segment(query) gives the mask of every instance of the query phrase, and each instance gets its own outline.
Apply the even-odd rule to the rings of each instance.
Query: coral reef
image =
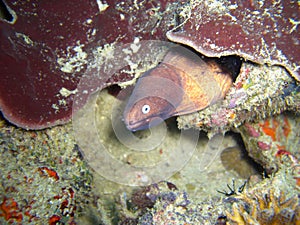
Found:
[[[268,193],[263,190],[255,190],[251,196],[249,193],[239,195],[237,199],[242,200],[238,203],[234,203],[232,208],[233,214],[227,213],[227,217],[230,222],[227,222],[227,224],[236,224],[241,225],[245,224],[276,225],[283,225],[300,224],[300,196],[294,196],[288,199],[285,192],[279,192],[278,196],[275,194],[273,189],[270,189]]]
[[[224,100],[217,103],[197,113],[178,117],[178,126],[182,129],[191,128],[191,127],[207,131],[212,134],[232,130],[246,122],[260,121],[288,110],[296,112],[300,110],[300,90],[297,82],[282,68],[278,66],[271,66],[273,67],[256,65],[245,61],[242,66],[241,71],[235,82],[233,87],[229,91]]]
[[[294,170],[294,178],[297,185],[300,186],[299,151],[300,146],[299,137],[299,121],[300,117],[292,113],[287,113],[254,123],[247,123],[236,129],[241,133],[248,152],[251,157],[266,169],[269,174],[276,171],[287,165]]]
[[[30,131],[25,131],[7,124],[2,121],[0,133],[0,149],[1,158],[0,169],[1,173],[0,200],[0,224],[55,224],[62,223],[75,224],[75,219],[82,210],[82,205],[86,200],[91,187],[92,176],[89,171],[86,163],[83,161],[71,135],[71,126],[59,127],[38,132]]]
[[[142,225],[151,224],[212,224],[218,220],[218,218],[223,216],[222,211],[223,208],[220,199],[215,199],[205,203],[199,204],[192,203],[190,198],[186,192],[178,190],[174,188],[170,189],[161,187],[169,183],[164,182],[162,183],[156,184],[155,192],[147,192],[147,197],[152,200],[151,206],[148,206],[146,210],[140,211],[143,213],[138,216],[136,224]],[[133,199],[136,199],[138,191],[133,194]],[[140,203],[144,201],[139,201]]]
[[[0,107],[5,117],[18,126],[28,129],[39,129],[68,122],[71,117],[73,103],[77,103],[74,112],[81,108],[91,94],[109,85],[116,84],[125,87],[133,83],[142,72],[157,64],[169,45],[163,46],[157,51],[150,44],[142,61],[131,61],[144,40],[156,39],[165,40],[166,31],[172,29],[167,35],[170,40],[184,44],[207,56],[220,56],[234,54],[244,58],[240,73],[225,99],[199,112],[177,118],[180,129],[195,128],[198,138],[194,145],[180,145],[173,140],[181,140],[179,131],[171,119],[167,124],[169,132],[161,146],[151,153],[131,151],[118,139],[108,118],[112,119],[112,96],[103,91],[95,103],[96,113],[74,126],[74,134],[70,124],[37,131],[26,131],[0,120],[1,183],[0,188],[0,224],[9,224],[161,224],[300,224],[299,193],[300,183],[299,148],[299,113],[300,107],[299,68],[299,3],[295,1],[253,1],[241,2],[208,0],[179,3],[175,1],[72,1],[51,3],[44,1],[14,1],[2,1],[0,16],[0,66],[2,70],[0,81]],[[121,184],[144,184],[148,177],[141,173],[131,174],[120,167],[116,169],[101,157],[96,157],[99,151],[84,154],[74,139],[76,135],[85,138],[87,146],[103,144],[105,152],[122,165],[139,168],[158,165],[153,172],[155,181],[162,178],[169,180],[134,190]],[[249,164],[240,147],[221,135],[230,130],[240,132],[249,155],[266,170],[265,178],[258,174],[256,165]],[[87,165],[87,156],[94,160],[96,166],[103,163],[106,170],[103,176],[119,183],[107,181]],[[107,71],[114,60],[126,67],[112,75]],[[236,179],[239,187],[220,192],[232,179]],[[143,141],[150,135],[146,132],[136,134],[136,138]],[[172,162],[177,170],[168,171]],[[200,130],[207,131],[210,139],[205,136]],[[171,150],[180,146],[178,154]],[[183,141],[191,142],[191,135]],[[157,162],[167,157],[169,161]]]
[[[189,197],[187,193],[176,189],[171,190],[159,188],[162,184],[156,184],[151,187],[147,187],[134,192],[132,198],[139,205],[144,209],[134,216],[130,211],[123,211],[123,224],[137,224],[141,225],[148,224],[210,224],[245,225],[252,224],[263,225],[292,224],[296,225],[300,224],[300,218],[299,189],[293,181],[292,172],[289,167],[285,167],[271,177],[258,182],[252,177],[247,183],[245,188],[245,183],[240,186],[236,187],[234,182],[232,187],[227,185],[230,189],[230,193],[220,192],[226,196],[222,197],[209,197],[202,201],[198,201]],[[145,198],[147,203],[151,198],[151,204],[145,204]]]
[[[217,187],[214,181],[223,179],[224,187],[226,186],[224,179],[230,179],[234,175],[229,172],[223,173],[218,166],[213,174],[209,169],[199,172],[199,159],[193,159],[189,162],[197,166],[190,169],[194,171],[192,175],[181,172],[170,178],[175,185],[165,182],[136,190],[130,195],[130,191],[121,186],[119,190],[114,190],[115,184],[108,184],[103,180],[94,185],[92,192],[90,188],[93,171],[89,169],[83,161],[74,142],[70,126],[60,126],[38,132],[22,130],[9,125],[2,121],[1,126],[1,143],[2,155],[1,173],[6,178],[2,179],[0,221],[4,223],[27,224],[39,222],[53,224],[61,223],[86,224],[147,224],[155,223],[160,224],[164,221],[176,224],[184,223],[189,224],[233,224],[238,216],[231,208],[243,211],[243,215],[249,212],[249,218],[254,215],[247,206],[251,204],[259,205],[256,200],[261,198],[268,202],[273,201],[279,201],[278,205],[294,201],[299,192],[299,187],[294,179],[298,174],[291,161],[298,152],[291,147],[290,154],[281,151],[274,154],[280,166],[278,170],[272,177],[262,180],[256,180],[253,188],[251,184],[256,178],[250,177],[250,181],[242,193],[235,191],[229,193],[224,196],[216,191],[224,189],[220,185]],[[259,137],[269,139],[273,141],[272,137],[279,141],[288,139],[285,146],[292,146],[295,141],[298,126],[293,119],[283,115],[257,124],[246,124],[244,136],[257,141]],[[291,206],[284,205],[285,209],[280,215],[297,215],[298,209]],[[225,149],[223,155],[228,153],[228,148],[233,148],[234,144],[225,143]],[[268,127],[276,127],[275,137]],[[196,180],[197,176],[205,180],[205,184]],[[101,194],[97,193],[96,188],[103,188]],[[243,182],[238,181],[236,187],[242,186]],[[236,159],[241,161],[240,166],[244,165],[241,160],[238,154]],[[92,206],[86,206],[87,201],[92,202]],[[210,195],[206,192],[208,188],[212,189]],[[111,193],[105,199],[103,193]],[[196,157],[201,157],[201,153],[195,153]],[[279,198],[280,192],[286,197]],[[202,138],[200,143],[208,140]],[[85,218],[80,217],[84,211]],[[254,200],[249,203],[245,199]],[[283,133],[289,134],[283,138]],[[274,146],[280,142],[274,141]],[[259,207],[256,215],[261,211]],[[271,193],[275,194],[270,199]],[[217,163],[215,159],[213,167]],[[249,177],[250,173],[244,173]],[[244,200],[241,196],[246,196]],[[270,203],[270,207],[275,205]],[[263,136],[263,132],[267,133]],[[266,158],[266,162],[270,159]]]
[[[299,187],[294,183],[292,170],[289,166],[285,166],[272,177],[270,178],[266,178],[262,181],[247,189],[242,193],[240,193],[227,199],[230,203],[230,210],[227,210],[226,214],[228,219],[227,224],[263,224],[261,225],[268,224],[285,224],[296,225],[300,224],[300,204]]]

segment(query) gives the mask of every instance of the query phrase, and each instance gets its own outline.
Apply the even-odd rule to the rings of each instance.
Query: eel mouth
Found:
[[[151,117],[153,118],[148,118],[144,120],[136,121],[124,121],[127,128],[129,130],[133,132],[141,130],[145,130],[158,125],[164,121],[161,117]]]

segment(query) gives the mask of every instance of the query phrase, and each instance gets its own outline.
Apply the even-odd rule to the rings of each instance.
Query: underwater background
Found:
[[[0,224],[120,224],[125,225],[146,224],[300,224],[300,123],[299,20],[300,10],[299,1],[230,1],[216,0],[194,1],[103,1],[99,0],[79,1],[4,1],[0,2],[0,108],[2,113],[0,120],[0,172],[1,176],[0,195]],[[234,75],[225,96],[206,103],[207,91],[220,92],[216,85],[204,79],[200,86],[205,91],[202,97],[194,96],[185,79],[181,86],[195,103],[205,103],[202,110],[170,118],[153,128],[134,132],[129,131],[124,124],[123,112],[129,96],[142,76],[158,68],[167,52],[174,46],[186,49],[205,62],[211,59]],[[178,61],[182,71],[186,71],[190,64]]]

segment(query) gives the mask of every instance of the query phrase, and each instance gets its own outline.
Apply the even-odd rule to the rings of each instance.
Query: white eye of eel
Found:
[[[146,104],[147,105],[143,105],[142,109],[142,113],[145,114],[146,114],[150,112],[150,106]]]

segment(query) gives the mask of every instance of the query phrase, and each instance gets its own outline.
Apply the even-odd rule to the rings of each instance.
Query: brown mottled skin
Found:
[[[157,124],[170,117],[192,113],[201,110],[223,98],[233,83],[230,73],[226,72],[214,61],[204,62],[199,56],[184,48],[179,47],[170,50],[166,55],[161,63],[156,67],[148,71],[140,77],[129,99],[123,114],[125,124],[129,130],[134,131],[146,129]]]

